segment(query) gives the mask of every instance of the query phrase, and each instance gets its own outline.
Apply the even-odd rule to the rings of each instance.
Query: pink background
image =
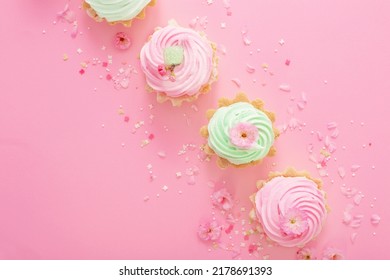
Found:
[[[1,40],[0,131],[0,259],[258,259],[294,259],[297,249],[272,246],[255,234],[245,241],[242,233],[253,226],[248,224],[249,195],[255,191],[255,181],[266,177],[270,170],[283,170],[289,166],[307,170],[320,178],[316,164],[309,160],[311,143],[314,157],[318,155],[326,140],[318,141],[317,130],[325,137],[333,132],[326,127],[328,122],[338,123],[339,136],[330,140],[338,147],[327,164],[328,176],[322,177],[331,210],[323,232],[311,245],[319,259],[326,247],[335,247],[348,259],[389,259],[388,238],[390,234],[389,187],[389,132],[390,60],[390,2],[385,0],[363,1],[231,1],[232,16],[228,16],[222,0],[207,1],[160,0],[156,6],[148,9],[146,19],[135,21],[132,28],[95,23],[80,9],[78,1],[71,1],[70,6],[76,13],[79,35],[71,39],[72,23],[56,22],[56,13],[64,9],[66,0],[47,1],[13,0],[4,5],[0,19]],[[169,103],[157,104],[154,95],[144,92],[145,84],[137,56],[144,42],[156,26],[164,26],[171,17],[185,27],[197,16],[200,20],[194,29],[205,30],[209,38],[219,45],[219,79],[210,93],[193,103],[174,109]],[[251,97],[264,99],[268,109],[276,113],[278,126],[289,124],[294,127],[292,118],[298,119],[302,127],[288,130],[276,141],[277,155],[258,166],[245,169],[218,170],[213,158],[209,163],[198,160],[199,147],[204,141],[199,135],[199,128],[206,123],[205,110],[216,106],[217,99],[222,96],[233,97],[240,89]],[[198,225],[213,218],[226,228],[226,216],[211,206],[210,195],[224,184],[236,199],[233,214],[237,221],[231,234],[223,233],[219,246],[199,240],[197,236]],[[113,81],[106,81],[107,70],[100,64],[107,61],[110,54],[113,62],[106,67],[114,77],[121,67],[133,66],[138,73],[131,73],[128,89],[115,89]],[[116,50],[112,42],[117,31],[125,31],[132,39],[132,47],[125,51]],[[343,213],[348,204],[355,205],[350,214],[355,218],[362,214],[361,223],[343,224]],[[355,189],[364,196],[359,204],[358,197],[348,198],[341,191],[342,184]],[[189,168],[200,168],[194,184],[189,184]],[[303,111],[298,108],[302,92],[306,93],[308,101]],[[177,155],[185,144],[194,144],[197,148],[189,150],[183,155]],[[370,220],[372,213],[381,217],[379,225],[372,225]],[[151,132],[154,136],[149,145],[141,147],[141,143]],[[244,45],[242,35],[244,28],[252,44]],[[346,175],[343,180],[337,173],[339,166],[345,167]],[[260,249],[251,255],[247,249],[254,244]],[[290,85],[291,92],[280,91],[279,85]],[[83,75],[79,74],[82,62],[89,63]],[[257,70],[253,73],[246,72],[247,63]],[[233,83],[232,78],[241,80],[241,89]],[[353,164],[361,167],[354,174],[350,169]],[[136,130],[134,124],[143,120],[145,124]],[[264,63],[268,64],[268,72],[261,69]],[[176,172],[182,172],[182,178],[176,178]],[[124,116],[129,116],[129,122],[124,122]],[[156,177],[151,181],[149,171]],[[63,54],[70,58],[64,62]],[[285,66],[286,58],[292,62]]]

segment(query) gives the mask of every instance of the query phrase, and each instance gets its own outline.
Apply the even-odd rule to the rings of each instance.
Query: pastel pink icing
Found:
[[[280,176],[272,179],[266,183],[257,193],[255,197],[256,214],[267,236],[272,240],[282,246],[288,247],[303,246],[317,236],[321,232],[323,224],[327,216],[324,193],[320,190],[315,182],[305,177],[284,177]],[[284,232],[281,223],[284,218],[290,214],[293,210],[303,214],[307,227],[304,232],[297,235],[289,235]]]
[[[209,82],[213,69],[213,50],[209,41],[194,30],[177,26],[171,24],[155,31],[151,38],[143,47],[140,54],[141,67],[146,76],[147,83],[154,91],[164,93],[170,97],[179,97],[185,95],[192,96],[198,94],[200,89]],[[175,77],[175,81],[170,80],[168,75],[161,75],[159,72],[159,65],[164,65],[164,48],[177,45],[182,46],[184,50],[184,61],[174,69]]]

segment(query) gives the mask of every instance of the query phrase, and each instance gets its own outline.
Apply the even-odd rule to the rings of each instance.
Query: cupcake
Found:
[[[283,173],[270,173],[269,178],[265,181],[258,182],[258,192],[251,197],[255,207],[251,214],[252,219],[256,220],[261,224],[262,228],[269,239],[284,247],[302,247],[317,236],[321,231],[327,216],[327,209],[325,197],[325,193],[321,190],[322,181],[312,178],[307,172],[299,172],[291,168]]]
[[[140,61],[142,70],[146,77],[147,91],[157,93],[157,101],[161,103],[169,100],[175,106],[180,106],[184,100],[190,102],[198,98],[199,95],[207,92],[211,89],[210,85],[217,79],[217,66],[216,45],[208,40],[204,33],[199,33],[191,29],[178,26],[176,22],[172,20],[165,28],[157,28],[143,47],[140,54]]]
[[[125,26],[130,27],[134,18],[141,19],[145,18],[145,10],[147,6],[152,6],[155,4],[156,0],[93,0],[84,0],[83,6],[89,16],[90,16],[98,22],[100,22],[104,20],[111,24],[121,23]]]
[[[251,102],[244,93],[238,93],[235,98],[231,100],[224,98],[219,99],[218,109],[207,110],[208,125],[202,127],[200,132],[203,137],[207,138],[207,142],[204,146],[204,152],[209,155],[218,155],[217,161],[218,167],[225,168],[230,165],[237,167],[243,167],[260,163],[264,157],[274,155],[276,151],[273,145],[275,139],[280,134],[273,126],[275,118],[273,113],[265,110],[263,103],[260,99],[256,99]]]

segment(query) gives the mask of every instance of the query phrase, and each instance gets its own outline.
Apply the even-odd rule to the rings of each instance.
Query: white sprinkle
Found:
[[[150,199],[149,196],[145,196],[143,199],[144,201],[148,201]]]
[[[220,27],[223,29],[227,28],[226,27],[226,22],[221,22]]]
[[[165,193],[168,189],[168,188],[165,184],[162,188],[162,189]]]
[[[279,43],[282,47],[285,43],[284,39],[280,39],[279,42]]]

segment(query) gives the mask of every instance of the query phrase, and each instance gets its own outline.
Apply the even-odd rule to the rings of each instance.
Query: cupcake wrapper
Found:
[[[268,111],[264,109],[264,104],[262,100],[258,99],[251,101],[247,98],[246,93],[241,92],[236,95],[235,99],[221,98],[218,101],[218,108],[225,107],[235,103],[242,102],[246,102],[251,104],[257,109],[265,113],[272,122],[273,124],[275,121],[275,116],[273,112]],[[217,155],[217,165],[222,169],[232,166],[236,168],[244,168],[249,166],[253,166],[259,164],[264,159],[261,159],[244,164],[237,165],[230,162],[228,160]],[[210,156],[216,155],[215,151],[206,143],[202,148],[205,153]],[[208,124],[200,128],[200,133],[203,137],[207,139],[209,135],[208,128]],[[216,109],[211,109],[206,112],[206,116],[209,122],[212,117],[216,111]],[[276,152],[276,149],[273,145],[268,152],[267,156],[274,156]],[[280,134],[278,130],[273,126],[273,131],[276,139]]]

